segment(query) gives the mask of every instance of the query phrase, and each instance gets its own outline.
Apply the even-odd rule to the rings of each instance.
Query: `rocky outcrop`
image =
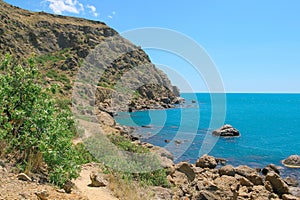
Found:
[[[295,168],[300,168],[300,156],[298,155],[292,155],[290,156],[286,159],[282,161],[282,164],[286,166],[286,167]]]
[[[205,155],[198,159],[197,164],[191,164],[184,162],[176,164],[175,169],[169,176],[169,180],[175,185],[175,187],[172,199],[178,200],[183,199],[217,199],[222,200],[240,199],[238,200],[247,199],[263,200],[270,199],[300,199],[297,197],[292,195],[289,191],[289,187],[279,175],[273,171],[269,171],[265,176],[259,174],[258,170],[243,165],[236,167],[229,165],[224,166],[218,169],[207,163],[214,162],[214,157]],[[199,160],[206,164],[199,165]],[[207,167],[211,166],[211,168]]]
[[[235,128],[228,124],[225,125],[221,127],[222,128],[217,129],[212,132],[214,134],[212,135],[223,137],[229,137],[240,136],[240,132]]]

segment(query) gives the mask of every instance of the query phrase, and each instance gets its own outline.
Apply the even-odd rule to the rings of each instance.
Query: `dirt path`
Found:
[[[87,197],[88,197],[89,200],[118,200],[117,198],[112,195],[110,190],[106,187],[90,187],[87,185],[91,183],[89,175],[90,176],[91,171],[97,171],[100,169],[96,166],[90,165],[86,165],[82,167],[82,170],[80,174],[80,177],[78,178],[74,181],[75,185],[81,193]]]

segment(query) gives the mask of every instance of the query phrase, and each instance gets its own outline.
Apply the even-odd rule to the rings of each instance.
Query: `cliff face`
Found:
[[[110,113],[121,110],[133,110],[155,108],[169,108],[176,102],[178,94],[178,89],[172,86],[171,83],[165,74],[154,66],[147,55],[141,48],[134,45],[120,36],[117,32],[103,23],[84,19],[54,15],[42,12],[32,12],[24,10],[0,1],[0,52],[3,56],[7,52],[19,58],[25,58],[34,55],[37,57],[37,62],[40,70],[44,76],[46,85],[56,83],[61,85],[61,94],[62,98],[68,97],[70,99],[72,91],[72,86],[76,79],[81,66],[86,63],[94,65],[101,66],[96,97],[96,102],[100,110]],[[120,94],[118,98],[118,105],[112,102],[112,94]],[[125,83],[120,80],[127,80]],[[114,58],[108,62],[109,58]],[[92,58],[93,63],[89,62]]]

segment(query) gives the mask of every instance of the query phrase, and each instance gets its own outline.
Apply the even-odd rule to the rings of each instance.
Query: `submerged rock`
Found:
[[[240,136],[240,134],[239,130],[238,130],[231,125],[227,124],[225,125],[220,128],[213,131],[212,134],[217,136],[224,137],[229,137]]]
[[[282,164],[286,166],[286,167],[295,168],[300,168],[300,156],[298,155],[292,155],[290,156],[286,159],[282,161]]]
[[[298,179],[296,179],[292,177],[288,177],[283,180],[287,183],[287,185],[294,187],[297,187],[299,184],[297,180]]]

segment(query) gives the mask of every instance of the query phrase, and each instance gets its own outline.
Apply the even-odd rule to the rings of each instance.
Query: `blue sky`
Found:
[[[99,0],[95,1],[87,0],[4,0],[9,3],[26,9],[80,17],[102,21],[120,32],[126,31],[137,28],[150,27],[160,27],[174,30],[186,35],[194,40],[205,49],[214,62],[223,80],[224,86],[227,92],[283,92],[288,93],[300,93],[300,0],[265,0],[261,1],[255,0],[246,0],[242,1],[232,0],[222,1],[211,0],[207,1],[201,0],[180,1],[162,0],[143,1],[139,0]],[[190,84],[191,89],[182,84],[178,77],[168,72],[174,84],[181,85],[181,90],[206,91],[207,89],[201,77],[192,70],[190,64],[172,54],[155,50],[147,50],[153,62],[167,66],[181,75]]]

